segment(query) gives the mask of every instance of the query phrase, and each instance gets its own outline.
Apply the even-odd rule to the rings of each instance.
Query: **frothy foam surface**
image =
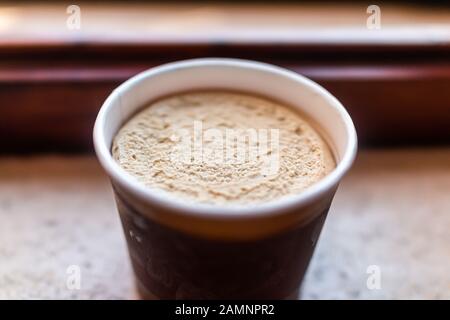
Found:
[[[113,141],[112,154],[119,165],[147,186],[161,189],[187,200],[204,203],[221,204],[240,204],[265,202],[288,195],[299,193],[322,178],[335,168],[335,163],[328,146],[314,128],[300,114],[289,108],[273,101],[258,97],[240,93],[217,91],[203,91],[175,95],[153,102],[129,120],[120,130]]]

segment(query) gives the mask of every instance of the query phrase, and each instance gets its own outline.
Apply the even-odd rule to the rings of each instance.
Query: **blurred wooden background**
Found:
[[[294,70],[320,83],[338,98],[347,107],[355,122],[362,146],[450,144],[450,7],[389,4],[381,5],[381,30],[369,30],[365,22],[370,15],[365,4],[288,5],[186,4],[157,5],[153,4],[77,3],[81,10],[81,27],[78,31],[67,28],[67,3],[17,3],[0,3],[0,137],[0,149],[2,153],[20,152],[68,151],[73,152],[92,150],[91,133],[97,111],[106,97],[117,85],[140,71],[165,62],[196,57],[238,57],[274,63]]]

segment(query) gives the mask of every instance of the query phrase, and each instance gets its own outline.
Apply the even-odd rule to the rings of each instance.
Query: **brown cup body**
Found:
[[[227,236],[218,238],[179,230],[153,218],[155,212],[167,216],[174,214],[162,208],[152,207],[129,194],[115,187],[115,198],[124,230],[139,292],[143,298],[150,299],[295,299],[311,258],[335,191],[304,208],[296,208],[292,215],[299,216],[298,210],[302,210],[311,219],[304,219],[293,224],[291,220],[288,227],[265,235],[253,235],[248,238],[232,239]],[[279,220],[291,215],[286,211]],[[241,220],[233,223],[241,224]],[[274,225],[269,220],[265,222]],[[209,227],[215,228],[214,223]],[[222,223],[218,221],[216,227]]]

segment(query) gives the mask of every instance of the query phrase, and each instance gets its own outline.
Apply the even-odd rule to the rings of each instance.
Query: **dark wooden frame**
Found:
[[[346,43],[297,43],[293,42],[249,43],[213,43],[189,41],[182,43],[103,43],[97,42],[73,43],[37,41],[33,43],[12,42],[0,44],[0,145],[2,152],[71,151],[91,150],[91,133],[96,114],[103,101],[113,88],[136,73],[164,62],[197,57],[236,57],[269,62],[290,68],[318,82],[339,98],[349,111],[355,122],[362,145],[415,145],[448,144],[450,140],[450,45],[446,43],[437,44],[431,43],[368,43],[364,44]]]

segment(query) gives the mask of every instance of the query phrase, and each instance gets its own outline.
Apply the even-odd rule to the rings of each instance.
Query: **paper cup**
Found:
[[[100,110],[94,127],[94,145],[99,160],[111,180],[139,291],[144,298],[175,299],[284,299],[297,298],[299,288],[308,265],[335,192],[341,179],[351,166],[356,153],[357,145],[356,133],[350,117],[339,101],[323,88],[302,76],[282,68],[258,62],[233,59],[195,59],[166,64],[143,72],[128,80],[111,93]],[[264,96],[297,109],[310,120],[328,143],[334,155],[337,165],[331,173],[299,194],[284,197],[277,200],[244,206],[199,204],[184,201],[172,195],[144,186],[117,164],[111,154],[111,147],[114,136],[125,122],[144,106],[160,97],[181,92],[207,89],[217,89],[237,91]]]

